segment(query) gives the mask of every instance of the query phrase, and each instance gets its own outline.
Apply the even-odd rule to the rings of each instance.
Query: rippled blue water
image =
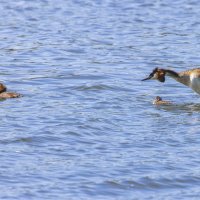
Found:
[[[196,0],[137,1],[91,0],[82,1],[76,0],[59,0],[55,1],[47,0],[14,0],[8,1],[2,0],[0,4],[0,70],[1,81],[5,83],[10,91],[16,91],[23,94],[23,98],[0,101],[0,164],[0,199],[42,199],[55,200],[68,199],[72,200],[83,199],[113,200],[160,199],[199,199],[200,186],[200,98],[191,90],[169,79],[163,84],[155,81],[141,82],[140,80],[148,75],[154,67],[163,67],[180,71],[199,66],[200,62],[199,52],[200,48],[200,2]],[[152,100],[158,95],[175,103],[170,106],[152,106]]]

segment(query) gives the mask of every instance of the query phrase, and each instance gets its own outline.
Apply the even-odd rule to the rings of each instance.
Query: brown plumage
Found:
[[[20,94],[12,92],[2,92],[4,93],[0,93],[0,99],[14,98],[17,98],[21,96]]]
[[[6,92],[7,89],[6,86],[1,83],[0,84],[0,93],[5,92]]]

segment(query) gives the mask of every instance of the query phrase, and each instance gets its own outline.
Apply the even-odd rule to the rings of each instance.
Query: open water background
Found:
[[[200,66],[200,1],[196,0],[189,1],[183,0],[172,1],[152,0],[126,0],[122,1],[106,0],[66,0],[26,0],[1,0],[0,5],[0,80],[5,83],[10,91],[16,91],[24,95],[23,98],[0,101],[0,199],[13,200],[35,199],[62,200],[66,199],[75,200],[121,200],[154,199],[158,200],[179,199],[199,199],[200,191],[200,97],[191,90],[170,79],[163,84],[156,81],[140,82],[156,67],[169,68],[178,71],[189,69]],[[170,106],[152,106],[152,100],[158,95],[175,103]]]

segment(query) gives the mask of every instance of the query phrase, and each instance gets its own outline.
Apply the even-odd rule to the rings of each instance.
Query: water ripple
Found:
[[[1,131],[0,148],[0,199],[81,199],[123,200],[144,199],[198,199],[200,179],[199,174],[199,152],[200,139],[199,134],[200,110],[199,97],[189,89],[169,78],[163,84],[155,81],[140,82],[155,67],[169,68],[178,71],[184,70],[199,66],[199,25],[200,5],[199,1],[190,1],[182,0],[161,2],[157,1],[110,1],[89,0],[83,1],[76,0],[38,1],[8,1],[2,0],[0,10],[0,39],[1,81],[7,86],[9,91],[14,91],[23,94],[22,98],[0,101],[0,127]],[[160,96],[175,103],[169,106],[156,106],[151,104],[155,96]]]

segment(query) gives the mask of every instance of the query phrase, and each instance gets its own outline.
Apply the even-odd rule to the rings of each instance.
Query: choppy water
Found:
[[[157,199],[199,199],[200,187],[200,98],[189,89],[168,78],[164,84],[155,81],[141,82],[140,80],[150,73],[153,68],[158,66],[167,67],[179,71],[192,68],[200,65],[200,2],[183,0],[173,1],[136,1],[88,0],[84,1],[74,0],[41,1],[37,0],[15,0],[7,1],[3,0],[0,4],[0,73],[1,79],[9,89],[24,94],[23,98],[0,101],[0,164],[0,199],[64,199],[76,200],[81,199],[116,200]],[[152,101],[157,95],[174,102],[172,106],[152,106]]]

